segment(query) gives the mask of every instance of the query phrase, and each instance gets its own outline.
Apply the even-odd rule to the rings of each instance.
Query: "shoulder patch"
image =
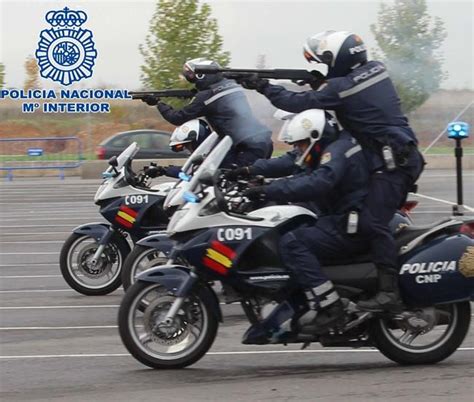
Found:
[[[331,159],[331,154],[330,152],[326,152],[322,155],[320,164],[324,164],[329,162]]]

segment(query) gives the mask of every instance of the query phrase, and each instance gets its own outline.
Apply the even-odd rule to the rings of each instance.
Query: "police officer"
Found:
[[[199,58],[188,61],[184,64],[182,73],[186,80],[194,84],[198,91],[192,102],[179,110],[174,109],[154,96],[148,96],[143,99],[148,105],[156,105],[164,119],[175,125],[180,125],[192,119],[204,116],[214,130],[222,137],[229,135],[233,141],[233,147],[221,167],[227,167],[234,163],[240,166],[251,164],[257,159],[270,157],[273,149],[270,130],[256,119],[250,108],[242,87],[231,80],[225,79],[219,74],[209,75],[195,74],[196,65],[221,67],[216,62]]]
[[[298,112],[312,108],[334,110],[339,121],[358,141],[363,147],[372,172],[370,190],[363,213],[365,226],[360,229],[370,238],[372,258],[378,269],[379,275],[379,291],[374,298],[359,303],[360,308],[369,311],[399,311],[402,307],[398,285],[397,251],[393,237],[388,225],[395,212],[403,203],[423,169],[423,159],[417,148],[417,139],[400,108],[400,100],[383,63],[376,61],[367,61],[367,53],[365,45],[359,36],[348,32],[325,31],[309,38],[304,45],[304,56],[310,62],[325,63],[328,67],[327,81],[317,90],[296,93],[279,86],[269,84],[267,80],[258,79],[255,75],[243,83],[244,87],[257,90],[264,95],[278,108],[293,112]]]
[[[199,145],[211,134],[210,126],[202,119],[193,119],[175,129],[171,136],[169,145],[172,151],[177,152],[181,152],[185,150],[189,151],[190,153],[194,152]],[[172,165],[165,167],[153,164],[144,168],[144,173],[151,178],[159,177],[164,175],[170,177],[178,178],[182,168],[179,166]]]
[[[303,333],[321,333],[338,324],[344,315],[343,305],[332,283],[321,270],[320,259],[333,260],[343,254],[348,257],[365,251],[367,239],[358,232],[358,216],[368,191],[369,177],[368,166],[361,147],[347,131],[340,132],[335,122],[326,118],[323,110],[307,110],[294,117],[289,124],[285,141],[294,145],[295,150],[280,158],[267,161],[258,161],[252,166],[247,168],[250,172],[274,176],[275,171],[279,171],[281,175],[300,173],[291,177],[275,180],[268,185],[248,188],[243,194],[251,199],[284,202],[315,202],[320,213],[316,222],[293,229],[282,236],[279,245],[280,254],[284,264],[295,273],[295,277],[306,296],[310,309],[299,321]],[[248,333],[247,338],[258,338],[258,331],[251,327]],[[245,174],[245,169],[238,169]]]

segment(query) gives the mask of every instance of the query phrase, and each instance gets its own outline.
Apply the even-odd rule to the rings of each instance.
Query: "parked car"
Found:
[[[169,146],[169,142],[171,133],[163,131],[144,129],[124,132],[116,134],[106,139],[100,143],[96,150],[97,159],[108,159],[112,156],[117,156],[127,147],[132,143],[136,142],[140,148],[134,159],[176,158],[185,158],[190,155],[187,151],[179,152],[173,152]]]

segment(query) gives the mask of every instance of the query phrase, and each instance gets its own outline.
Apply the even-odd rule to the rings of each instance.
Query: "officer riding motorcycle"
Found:
[[[245,196],[253,200],[265,200],[280,203],[312,202],[317,205],[318,219],[315,224],[307,224],[297,227],[283,235],[279,243],[280,256],[285,266],[293,271],[299,286],[304,290],[310,310],[300,318],[303,333],[315,333],[339,325],[344,315],[344,310],[338,294],[330,281],[321,270],[321,260],[326,262],[340,257],[342,252],[347,257],[366,251],[367,238],[358,231],[359,217],[369,187],[369,170],[361,147],[347,131],[340,131],[334,119],[321,110],[307,110],[292,119],[283,135],[284,141],[294,146],[294,150],[279,158],[267,161],[259,160],[253,166],[237,169],[233,174],[261,174],[273,177],[294,174],[294,176],[273,181],[268,185],[251,187],[244,192]],[[266,338],[268,329],[258,325],[250,328],[246,335],[247,341]]]
[[[202,119],[194,119],[182,125],[181,125],[174,130],[170,138],[169,146],[173,152],[181,152],[186,150],[191,153],[195,151],[198,146],[211,134],[211,130],[207,122]],[[144,168],[144,173],[151,178],[155,178],[164,175],[170,177],[178,178],[181,171],[181,166],[176,166],[172,165],[165,167],[152,164]]]
[[[200,58],[186,61],[183,67],[183,75],[188,82],[193,83],[198,91],[192,101],[181,109],[176,110],[156,97],[152,96],[144,97],[143,101],[152,106],[156,105],[163,118],[174,125],[180,125],[190,120],[200,117],[205,117],[213,129],[222,137],[227,135],[232,138],[234,146],[221,167],[228,167],[234,164],[241,166],[251,164],[257,159],[270,157],[273,149],[270,130],[256,119],[251,110],[242,87],[232,80],[225,79],[219,74],[208,75],[195,73],[195,67],[199,65],[220,67],[217,62]]]
[[[383,64],[377,61],[368,61],[366,47],[360,37],[349,32],[325,31],[309,38],[304,45],[304,56],[308,62],[325,63],[328,67],[327,81],[321,85],[315,83],[313,90],[302,92],[291,92],[280,86],[272,85],[266,80],[253,76],[242,81],[244,88],[255,89],[264,95],[278,108],[292,112],[298,112],[315,108],[334,110],[341,125],[351,133],[361,145],[368,160],[371,173],[369,192],[365,202],[365,207],[361,213],[360,228],[370,244],[372,258],[378,269],[379,275],[379,291],[373,299],[359,303],[359,308],[374,312],[387,310],[395,312],[403,307],[400,297],[397,274],[397,251],[394,238],[389,228],[389,222],[397,209],[405,202],[408,192],[414,190],[414,184],[423,170],[423,159],[417,148],[418,141],[400,107],[400,100]]]

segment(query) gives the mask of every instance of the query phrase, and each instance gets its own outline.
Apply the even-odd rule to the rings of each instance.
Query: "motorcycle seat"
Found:
[[[398,249],[407,244],[418,237],[431,230],[437,226],[442,224],[451,220],[452,218],[448,217],[427,225],[417,225],[407,226],[398,232],[395,236],[396,245]]]
[[[332,266],[349,265],[367,263],[371,262],[371,258],[369,253],[365,253],[363,254],[355,255],[347,257],[343,257],[335,259],[327,260],[322,259],[320,263],[324,266]]]
[[[428,225],[420,225],[406,226],[395,235],[396,247],[399,249],[413,240],[437,226],[451,220],[452,218],[448,217]],[[336,259],[331,259],[330,261],[322,260],[322,265],[326,266],[349,265],[365,263],[371,262],[370,254],[368,253],[358,255],[338,258]]]

